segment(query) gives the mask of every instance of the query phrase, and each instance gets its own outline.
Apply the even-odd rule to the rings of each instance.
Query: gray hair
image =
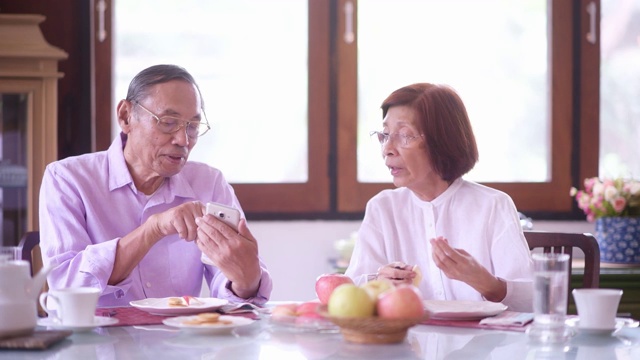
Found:
[[[204,109],[204,102],[199,88],[192,75],[185,69],[176,65],[162,64],[149,67],[139,72],[132,80],[129,85],[126,100],[132,102],[138,102],[148,96],[148,92],[149,88],[157,84],[165,83],[174,80],[180,80],[188,82],[196,87],[202,105],[202,109]]]

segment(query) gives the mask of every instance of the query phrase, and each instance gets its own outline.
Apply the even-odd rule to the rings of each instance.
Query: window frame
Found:
[[[575,164],[573,148],[575,144],[583,144],[579,151],[584,151],[587,145],[574,135],[574,120],[577,116],[574,112],[574,50],[574,21],[579,18],[572,2],[562,1],[549,1],[549,32],[551,40],[549,49],[551,86],[552,91],[549,95],[551,143],[550,181],[537,183],[482,183],[505,192],[511,196],[519,210],[531,214],[554,213],[568,213],[574,210],[574,201],[569,195],[569,188],[575,184],[574,175],[579,166],[579,174],[593,174],[592,164],[597,162],[597,147],[595,153],[587,152],[585,156],[577,156],[579,163]],[[338,152],[342,155],[338,159],[338,193],[337,212],[357,212],[362,211],[368,200],[383,189],[392,188],[393,184],[383,183],[358,183],[356,175],[356,156],[355,145],[357,133],[357,86],[347,84],[357,84],[357,33],[352,44],[346,44],[338,39],[337,49],[340,66],[337,70],[339,79],[338,102],[354,105],[338,106]],[[598,130],[581,126],[582,119],[578,119],[579,133],[590,138],[598,136]],[[594,73],[592,67],[582,66],[580,76],[590,75]],[[347,2],[352,2],[357,12],[357,2],[350,0],[340,0],[339,8],[343,9]],[[581,49],[581,56],[592,56],[593,49]],[[597,124],[597,112],[591,112],[588,124],[592,125],[594,116]],[[581,96],[594,97],[581,87]],[[344,22],[338,24],[338,33],[344,32]],[[584,20],[580,26],[585,27]],[[597,104],[597,100],[589,103]]]
[[[367,201],[381,190],[394,187],[392,183],[358,183],[356,171],[357,107],[357,32],[354,43],[348,45],[342,40],[344,31],[344,7],[349,1],[357,13],[357,0],[309,1],[309,97],[308,140],[309,179],[308,183],[254,184],[232,184],[247,216],[252,219],[350,219],[361,218]],[[594,0],[573,1],[549,1],[550,66],[551,85],[550,102],[552,160],[550,166],[551,181],[543,183],[483,183],[510,194],[520,211],[536,218],[561,218],[584,219],[569,194],[569,187],[581,185],[583,178],[597,175],[599,134],[599,41],[594,45],[587,42],[584,35],[589,31],[589,21],[584,8]],[[100,131],[96,136],[99,151],[110,142],[110,131]],[[111,61],[102,61],[95,63],[96,74],[111,73]],[[96,118],[96,128],[104,129],[106,119]],[[96,79],[97,89],[107,79],[101,77]],[[596,0],[597,13],[600,14],[600,0]],[[357,31],[357,18],[354,14],[354,31]],[[599,40],[599,20],[596,33]]]

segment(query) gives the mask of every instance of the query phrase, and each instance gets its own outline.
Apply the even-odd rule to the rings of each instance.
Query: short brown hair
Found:
[[[425,83],[416,83],[394,91],[384,100],[381,106],[384,119],[389,108],[393,106],[408,106],[414,110],[418,126],[424,136],[427,151],[433,167],[443,180],[450,182],[469,172],[477,163],[479,155],[475,138],[465,106],[458,94],[450,86]]]

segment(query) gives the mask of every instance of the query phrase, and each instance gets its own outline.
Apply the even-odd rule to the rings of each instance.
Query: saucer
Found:
[[[615,326],[608,328],[591,328],[581,327],[579,321],[579,317],[574,317],[566,320],[565,322],[568,326],[575,329],[580,333],[592,335],[610,335],[624,327],[638,327],[640,324],[638,321],[628,318],[615,318]]]
[[[64,325],[60,323],[57,319],[51,318],[44,318],[38,319],[37,324],[41,326],[44,326],[55,329],[67,330],[71,330],[75,332],[84,332],[92,330],[97,327],[112,325],[118,323],[118,319],[110,317],[95,316],[93,324],[85,325]]]

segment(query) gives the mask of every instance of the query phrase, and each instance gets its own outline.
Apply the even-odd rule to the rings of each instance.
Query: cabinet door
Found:
[[[5,14],[37,14],[45,16],[45,20],[39,25],[44,37],[48,43],[65,51],[70,56],[59,63],[59,71],[65,75],[58,81],[58,155],[63,158],[99,150],[106,150],[111,142],[111,120],[115,113],[111,97],[111,49],[113,37],[111,31],[113,0],[94,0],[88,1],[66,0],[47,1],[35,0],[0,0],[0,11]]]
[[[0,221],[0,228],[3,245],[16,245],[19,238],[27,229],[27,187],[28,183],[27,156],[27,133],[28,95],[20,93],[0,93]]]

